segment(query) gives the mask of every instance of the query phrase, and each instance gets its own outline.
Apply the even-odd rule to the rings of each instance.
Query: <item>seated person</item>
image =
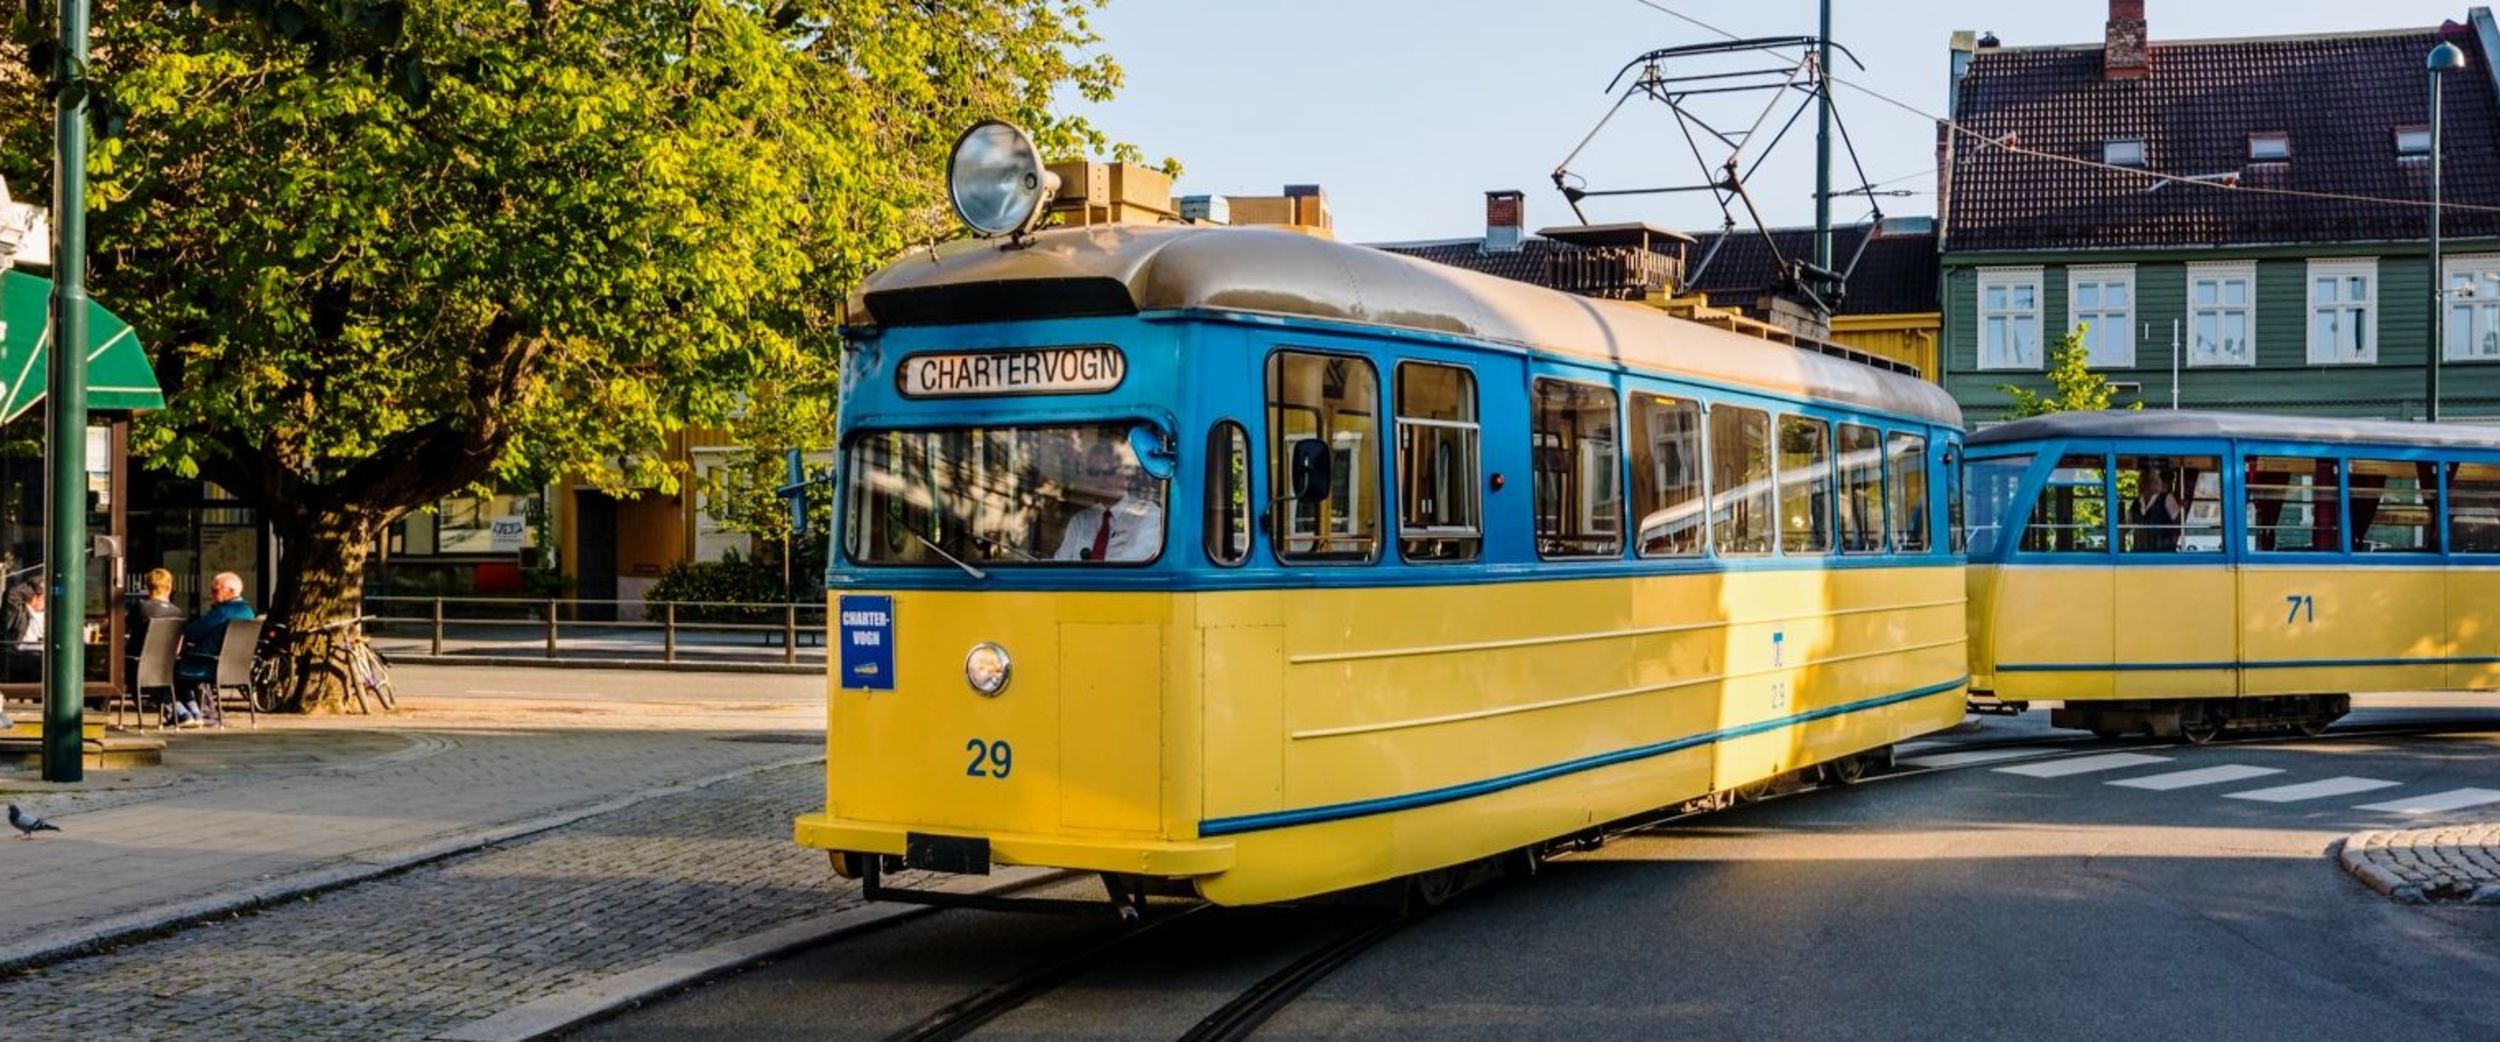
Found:
[[[1164,513],[1160,500],[1162,483],[1148,475],[1126,445],[1106,440],[1095,443],[1087,453],[1083,470],[1068,481],[1071,502],[1089,498],[1107,505],[1081,508],[1069,521],[1053,559],[1059,561],[1145,562],[1157,556],[1163,539]]]
[[[42,653],[45,645],[46,592],[37,580],[29,579],[10,589],[0,604],[0,679],[17,682],[41,680]]]
[[[196,724],[199,720],[198,688],[214,684],[229,622],[256,618],[255,612],[242,597],[242,580],[233,572],[221,572],[213,578],[211,588],[212,605],[200,615],[184,625],[180,654],[175,667],[178,697],[175,711],[178,723]]]
[[[125,614],[125,655],[127,670],[135,692],[138,674],[137,664],[144,648],[151,621],[161,618],[182,620],[186,613],[169,601],[174,582],[172,573],[162,567],[146,572],[143,580],[146,596],[131,602]],[[175,718],[170,704],[167,711],[169,722]]]
[[[2159,470],[2147,469],[2139,473],[2139,495],[2125,503],[2124,528],[2132,535],[2127,550],[2134,552],[2173,552],[2178,549],[2185,510],[2178,497],[2170,493],[2164,476]]]

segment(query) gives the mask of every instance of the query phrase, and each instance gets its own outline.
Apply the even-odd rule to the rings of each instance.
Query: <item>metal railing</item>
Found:
[[[828,607],[822,602],[631,601],[616,599],[370,595],[363,598],[372,617],[367,635],[391,653],[485,658],[678,663],[752,663],[777,657],[782,666],[800,666],[802,641],[818,644],[809,661],[821,664]]]

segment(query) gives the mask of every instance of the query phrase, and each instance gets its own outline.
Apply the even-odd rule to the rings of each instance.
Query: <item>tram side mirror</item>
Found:
[[[1177,458],[1161,431],[1153,425],[1140,423],[1128,430],[1127,440],[1131,453],[1138,461],[1142,470],[1155,480],[1170,480],[1177,471]]]
[[[1292,450],[1290,486],[1291,497],[1301,504],[1315,504],[1327,500],[1333,485],[1333,459],[1326,444],[1315,438],[1306,438],[1296,442]]]
[[[120,559],[123,555],[122,543],[119,536],[107,534],[92,534],[91,540],[90,556],[96,559],[109,560]]]

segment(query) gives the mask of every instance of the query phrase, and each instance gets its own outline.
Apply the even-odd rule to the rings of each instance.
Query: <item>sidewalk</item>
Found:
[[[797,630],[798,645],[794,656],[785,649],[781,631],[718,631],[681,629],[676,638],[675,662],[766,667],[791,666],[821,672],[827,659],[820,622],[808,622]],[[445,658],[548,661],[545,626],[540,623],[490,622],[449,620],[445,623],[440,655]],[[557,660],[617,660],[658,664],[667,659],[666,636],[656,628],[620,628],[568,623],[560,626]],[[387,627],[376,626],[368,636],[373,644],[393,659],[432,657],[434,646],[431,629],[423,624],[398,623]]]
[[[0,967],[41,963],[86,946],[360,878],[631,805],[658,790],[708,783],[822,758],[822,680],[806,677],[418,667],[396,669],[404,710],[391,716],[265,717],[253,731],[236,715],[227,731],[168,732],[164,769],[94,772],[79,786],[51,786],[30,773],[0,772],[0,795],[62,828],[29,841],[0,840],[0,871],[10,882],[0,908]]]
[[[2500,821],[2402,830],[2377,830],[2358,833],[2345,840],[2338,856],[2345,868],[2368,886],[2402,903],[2419,904],[2440,900],[2461,900],[2474,904],[2500,905]]]

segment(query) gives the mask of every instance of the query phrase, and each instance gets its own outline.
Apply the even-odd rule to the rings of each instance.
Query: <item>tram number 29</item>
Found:
[[[967,740],[964,748],[972,756],[965,772],[967,776],[1005,779],[1011,771],[1013,754],[1010,744],[1006,740],[990,741],[974,738]]]
[[[2315,623],[2315,611],[2314,596],[2305,594],[2292,594],[2285,597],[2288,607],[2286,624]]]

